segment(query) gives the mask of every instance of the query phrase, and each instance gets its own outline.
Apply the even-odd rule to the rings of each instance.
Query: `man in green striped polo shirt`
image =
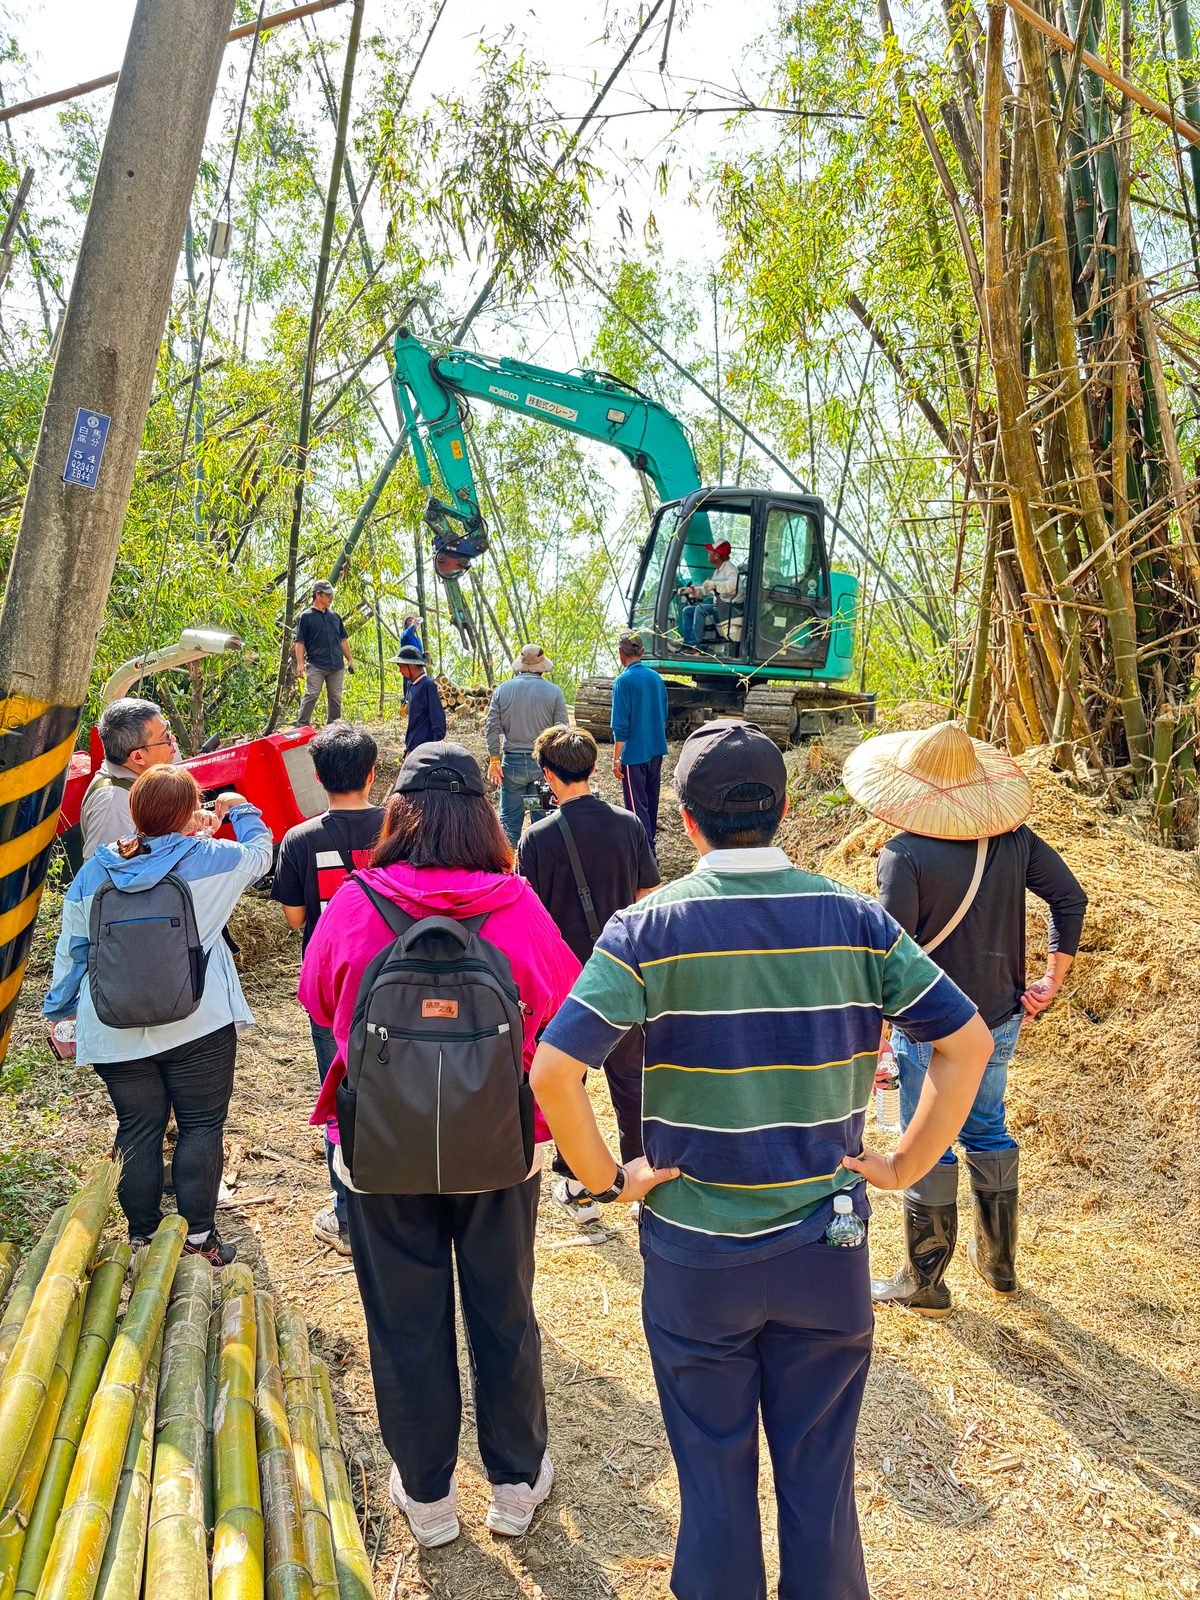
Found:
[[[759,1418],[771,1449],[779,1507],[780,1600],[867,1600],[867,1587],[853,1495],[853,1447],[873,1328],[866,1249],[826,1243],[834,1196],[846,1192],[863,1221],[870,1215],[862,1181],[902,1189],[931,1168],[967,1115],[992,1042],[973,1005],[877,904],[831,881],[797,870],[772,842],[786,809],[786,771],[780,752],[754,724],[723,720],[698,729],[685,743],[674,777],[684,825],[700,857],[695,871],[611,918],[571,995],[546,1032],[531,1071],[535,1091],[564,1157],[598,1201],[642,1199],[643,1323],[680,1483],[681,1521],[671,1586],[678,1600],[766,1600],[757,1492]],[[893,1157],[864,1152],[861,1135],[884,1017],[935,1047],[922,1101]],[[645,1158],[620,1167],[599,1134],[581,1078],[634,1023],[645,1026],[643,1117]]]

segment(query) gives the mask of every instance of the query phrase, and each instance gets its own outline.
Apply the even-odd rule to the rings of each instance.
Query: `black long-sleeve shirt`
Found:
[[[1026,825],[990,840],[978,895],[960,924],[936,950],[932,957],[975,1004],[990,1028],[1014,1016],[1025,988],[1025,894],[1028,889],[1049,904],[1049,951],[1073,956],[1077,953],[1088,896],[1058,853]],[[976,866],[977,841],[942,840],[903,832],[885,845],[876,867],[880,903],[921,945],[936,938],[954,915],[965,896]]]
[[[444,740],[446,732],[446,717],[436,685],[426,674],[411,682],[408,697],[408,723],[405,748],[407,754],[426,742]]]

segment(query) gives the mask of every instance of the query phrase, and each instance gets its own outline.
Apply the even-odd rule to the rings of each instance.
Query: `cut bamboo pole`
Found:
[[[284,1385],[281,1373],[273,1297],[261,1291],[255,1295],[256,1329],[256,1436],[262,1492],[266,1553],[266,1594],[270,1600],[313,1600],[313,1584],[306,1562],[301,1504],[286,1408]]]
[[[4,1300],[12,1284],[20,1262],[20,1246],[13,1241],[0,1241],[0,1303]]]
[[[332,1529],[322,1466],[312,1376],[308,1330],[302,1315],[290,1308],[281,1308],[276,1317],[288,1421],[300,1497],[305,1553],[316,1600],[338,1600],[339,1591]]]
[[[54,1368],[48,1385],[44,1403],[0,1520],[0,1600],[10,1600],[14,1593],[28,1527],[61,1409],[68,1389],[72,1365],[75,1359],[83,1316],[84,1301],[81,1296],[72,1307],[60,1338]]]
[[[375,1600],[372,1569],[356,1514],[338,1430],[329,1375],[324,1362],[314,1356],[311,1361],[323,1471],[333,1533],[340,1600]]]
[[[206,1356],[205,1391],[206,1470],[203,1480],[204,1502],[204,1518],[208,1550],[211,1554],[215,1517],[215,1490],[214,1415],[218,1384],[218,1373],[223,1305],[219,1295],[215,1295],[209,1323]]]
[[[124,1318],[116,1336],[80,1442],[67,1493],[37,1593],[37,1600],[93,1600],[141,1386],[164,1322],[168,1294],[186,1235],[186,1221],[177,1215],[162,1221],[147,1252]]]
[[[264,1535],[255,1436],[255,1404],[256,1321],[253,1279],[247,1267],[236,1265],[225,1269],[217,1395],[213,1418],[215,1523],[212,1560],[212,1600],[260,1600],[263,1595]]]
[[[29,1523],[16,1582],[16,1600],[31,1600],[37,1591],[92,1400],[113,1341],[120,1298],[130,1258],[129,1245],[123,1242],[102,1246],[86,1299],[80,1335],[68,1386]]]
[[[56,1211],[17,1276],[0,1325],[0,1374],[2,1374],[13,1351],[31,1303],[66,1215],[65,1204]]]
[[[96,1588],[97,1600],[134,1600],[141,1594],[146,1548],[146,1534],[151,1495],[150,1476],[154,1442],[157,1391],[163,1336],[161,1325],[153,1353],[140,1389],[113,1511],[110,1531]],[[152,1588],[148,1593],[158,1597]]]
[[[204,1486],[209,1478],[206,1379],[208,1337],[212,1310],[213,1270],[203,1255],[185,1256],[177,1269],[166,1320],[160,1373],[152,1493],[146,1551],[146,1594],[154,1600],[190,1600],[207,1593],[208,1577]]]
[[[117,1166],[107,1160],[97,1165],[68,1208],[42,1277],[34,1291],[30,1307],[0,1383],[0,1504],[7,1498],[44,1401],[63,1329],[82,1290],[115,1194]]]

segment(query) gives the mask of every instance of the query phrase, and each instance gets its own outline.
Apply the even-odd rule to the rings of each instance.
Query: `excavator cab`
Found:
[[[722,487],[701,490],[660,507],[642,552],[630,599],[630,623],[642,634],[647,653],[657,665],[720,672],[724,667],[769,668],[773,677],[789,672],[831,680],[849,675],[853,640],[845,636],[852,619],[837,612],[825,540],[823,503],[818,497]],[[683,640],[684,617],[696,590],[714,571],[708,547],[725,545],[738,572],[738,588],[731,597],[713,596],[697,620],[705,630],[698,645],[690,648]]]

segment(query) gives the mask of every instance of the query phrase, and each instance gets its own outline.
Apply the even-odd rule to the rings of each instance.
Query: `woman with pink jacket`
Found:
[[[486,1524],[495,1534],[522,1535],[553,1485],[537,1321],[532,1306],[534,1236],[540,1190],[541,1143],[550,1136],[538,1111],[534,1168],[522,1184],[481,1193],[396,1195],[356,1192],[343,1165],[352,1253],[366,1319],[381,1434],[394,1462],[389,1489],[422,1546],[444,1545],[458,1536],[455,1475],[461,1414],[453,1290],[455,1261],[472,1369],[479,1449],[493,1490]],[[512,874],[513,853],[485,793],[479,766],[464,747],[439,741],[421,746],[405,760],[389,802],[371,867],[360,875],[372,890],[414,917],[486,918],[479,935],[508,956],[524,1015],[524,1065],[528,1071],[537,1036],[562,1003],[581,969],[530,885]],[[316,1025],[332,1027],[338,1052],[312,1120],[323,1124],[334,1115],[360,983],[370,962],[397,937],[353,878],[338,890],[318,923],[304,958],[298,997]]]

